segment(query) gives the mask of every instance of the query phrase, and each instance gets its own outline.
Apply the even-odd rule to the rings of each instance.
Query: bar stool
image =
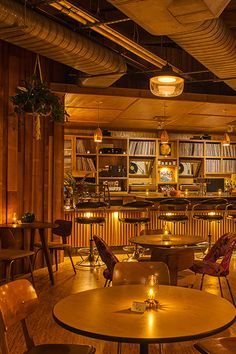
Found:
[[[210,249],[212,244],[212,232],[211,225],[212,227],[212,222],[215,221],[219,222],[223,220],[225,215],[227,204],[227,200],[223,198],[212,198],[203,201],[192,206],[192,218],[196,220],[200,220],[205,221],[208,223],[208,249]],[[211,209],[212,210],[206,213],[201,213],[204,211],[209,210],[210,207]]]
[[[189,218],[187,214],[187,212],[189,209],[190,201],[184,198],[167,198],[169,199],[164,199],[159,202],[158,209],[159,212],[158,219],[164,221],[165,229],[166,227],[166,223],[169,222],[174,224],[174,235],[175,233],[175,229],[176,223],[184,223],[188,222]]]
[[[139,215],[138,217],[128,217],[120,218],[119,216],[119,221],[123,223],[132,224],[134,225],[135,231],[135,236],[136,238],[139,234],[139,225],[144,224],[146,224],[150,222],[150,217],[149,215],[142,217],[144,216]],[[123,205],[124,208],[132,208],[135,212],[139,211],[139,213],[141,209],[145,209],[145,212],[148,213],[150,209],[154,206],[154,203],[150,201],[142,200],[136,200],[131,202],[130,202]],[[128,259],[128,261],[137,261],[140,256],[140,250],[144,250],[144,248],[140,246],[136,245],[134,246],[127,246],[123,247],[123,250],[127,252],[128,254],[132,253],[132,254]]]
[[[99,256],[97,251],[94,247],[93,232],[93,225],[103,225],[105,222],[105,216],[94,216],[86,215],[84,216],[75,218],[75,222],[85,225],[90,225],[89,248],[81,248],[78,252],[82,259],[82,260],[75,265],[78,267],[82,266],[91,268],[103,265],[103,263],[98,261]],[[110,196],[109,189],[107,184],[100,185],[96,184],[87,184],[86,188],[87,192],[85,197],[86,201],[79,202],[76,206],[76,211],[82,211],[87,212],[90,210],[104,210],[110,207]],[[87,256],[84,259],[83,256]]]

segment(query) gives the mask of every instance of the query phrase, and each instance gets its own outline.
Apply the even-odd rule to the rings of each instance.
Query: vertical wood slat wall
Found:
[[[30,211],[35,213],[37,220],[48,221],[52,221],[63,216],[63,159],[64,137],[64,125],[52,122],[47,118],[41,120],[41,140],[36,141],[33,136],[33,120],[31,116],[25,116],[20,119],[13,111],[13,107],[9,100],[9,96],[14,95],[17,86],[22,85],[21,81],[30,77],[33,73],[36,55],[32,53],[0,40],[0,145],[0,223],[12,222],[13,213],[16,212],[19,218],[25,211]],[[43,77],[44,80],[49,82],[56,78],[55,71],[61,75],[65,69],[59,64],[41,57]],[[22,240],[21,235],[16,235],[20,247],[28,244],[29,239],[26,237]]]
[[[120,222],[118,218],[129,217],[138,217],[140,216],[139,212],[133,211],[114,211],[109,210],[105,211],[100,211],[92,212],[92,216],[105,216],[106,221],[103,226],[95,225],[93,229],[94,233],[101,236],[110,245],[125,245],[129,244],[129,239],[135,236],[135,229],[134,225]],[[75,218],[79,216],[82,216],[87,213],[80,213],[73,211],[65,211],[65,218],[72,221],[73,225],[72,236],[69,242],[74,247],[83,247],[89,245],[89,240],[90,230],[89,225],[83,225],[76,223]],[[207,238],[209,230],[209,223],[205,221],[191,219],[191,212],[189,212],[189,221],[186,223],[176,223],[175,230],[175,234],[184,235],[193,235]],[[234,221],[226,219],[224,219],[220,222],[215,221],[211,222],[212,241],[214,242],[222,235],[227,232],[236,232],[236,225]],[[146,228],[157,229],[163,227],[163,222],[158,219],[158,211],[153,209],[150,213],[151,222],[146,225],[140,225],[139,230]],[[174,233],[174,227],[173,223],[167,223],[169,229],[171,233]]]

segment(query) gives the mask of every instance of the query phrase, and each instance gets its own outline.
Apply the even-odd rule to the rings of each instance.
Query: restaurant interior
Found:
[[[1,283],[0,288],[0,353],[5,354],[149,354],[196,354],[236,353],[235,299],[236,295],[236,95],[236,0],[0,0],[0,236]]]

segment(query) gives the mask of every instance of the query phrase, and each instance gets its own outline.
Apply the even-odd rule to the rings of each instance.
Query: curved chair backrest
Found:
[[[0,236],[1,248],[5,249],[12,248],[16,248],[16,243],[15,238],[11,230],[9,229],[1,229],[0,232]]]
[[[97,248],[99,254],[102,260],[106,265],[111,275],[113,274],[113,271],[116,264],[117,263],[119,262],[118,258],[115,256],[111,249],[101,237],[94,235],[93,238]]]
[[[204,258],[203,261],[214,263],[221,257],[223,257],[223,258],[220,264],[219,262],[220,272],[227,273],[229,272],[229,270],[230,262],[234,248],[236,244],[236,234],[234,233],[227,233],[223,235],[222,235],[212,247]]]
[[[112,284],[114,286],[118,285],[141,284],[145,284],[146,280],[149,275],[156,274],[158,275],[159,284],[164,285],[170,285],[170,278],[168,266],[162,262],[118,262],[115,266],[113,273]]]
[[[4,285],[0,286],[0,330],[1,344],[0,344],[3,354],[10,354],[7,344],[5,332],[12,326],[20,322],[22,323],[23,328],[23,332],[25,337],[27,348],[30,349],[34,347],[33,341],[29,334],[27,329],[25,320],[36,308],[39,302],[35,290],[32,285],[29,281],[25,279],[13,281]]]
[[[140,236],[143,235],[162,235],[164,231],[163,229],[144,229],[140,231]]]
[[[123,207],[128,208],[132,208],[139,209],[143,208],[144,209],[150,208],[154,206],[154,203],[150,201],[144,200],[138,200],[130,202],[129,202],[123,205]]]
[[[183,198],[168,198],[166,199],[160,200],[158,208],[160,210],[164,210],[169,211],[167,210],[180,211],[184,211],[188,210],[190,203],[191,202],[187,199]]]
[[[71,234],[72,228],[72,222],[70,221],[59,219],[57,221],[56,219],[54,223],[58,225],[58,227],[52,229],[53,234],[57,235],[62,237],[63,241],[63,243],[66,243],[67,241],[67,236],[68,238]]]

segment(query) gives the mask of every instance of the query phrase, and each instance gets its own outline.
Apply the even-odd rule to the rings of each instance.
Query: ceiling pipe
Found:
[[[212,72],[220,79],[231,78],[224,81],[227,85],[236,90],[236,80],[232,78],[236,77],[236,40],[233,34],[218,17],[231,0],[157,0],[107,0],[115,6],[127,16],[137,23],[147,31],[154,35],[167,35],[182,48]]]
[[[65,27],[39,14],[28,9],[12,0],[1,0],[0,5],[0,38],[11,43],[37,53],[86,73],[95,77],[86,78],[82,83],[83,86],[92,87],[104,88],[108,87],[126,73],[126,63],[123,57],[109,49],[104,47],[81,35],[73,32]]]
[[[120,33],[107,25],[100,22],[94,17],[87,12],[72,4],[66,0],[59,0],[55,1],[51,1],[50,4],[53,7],[64,14],[83,24],[84,26],[89,27],[93,30],[126,49],[143,59],[161,69],[167,62],[151,52],[147,50],[135,42]],[[173,70],[178,73],[182,73],[179,69],[173,66],[172,67]]]

